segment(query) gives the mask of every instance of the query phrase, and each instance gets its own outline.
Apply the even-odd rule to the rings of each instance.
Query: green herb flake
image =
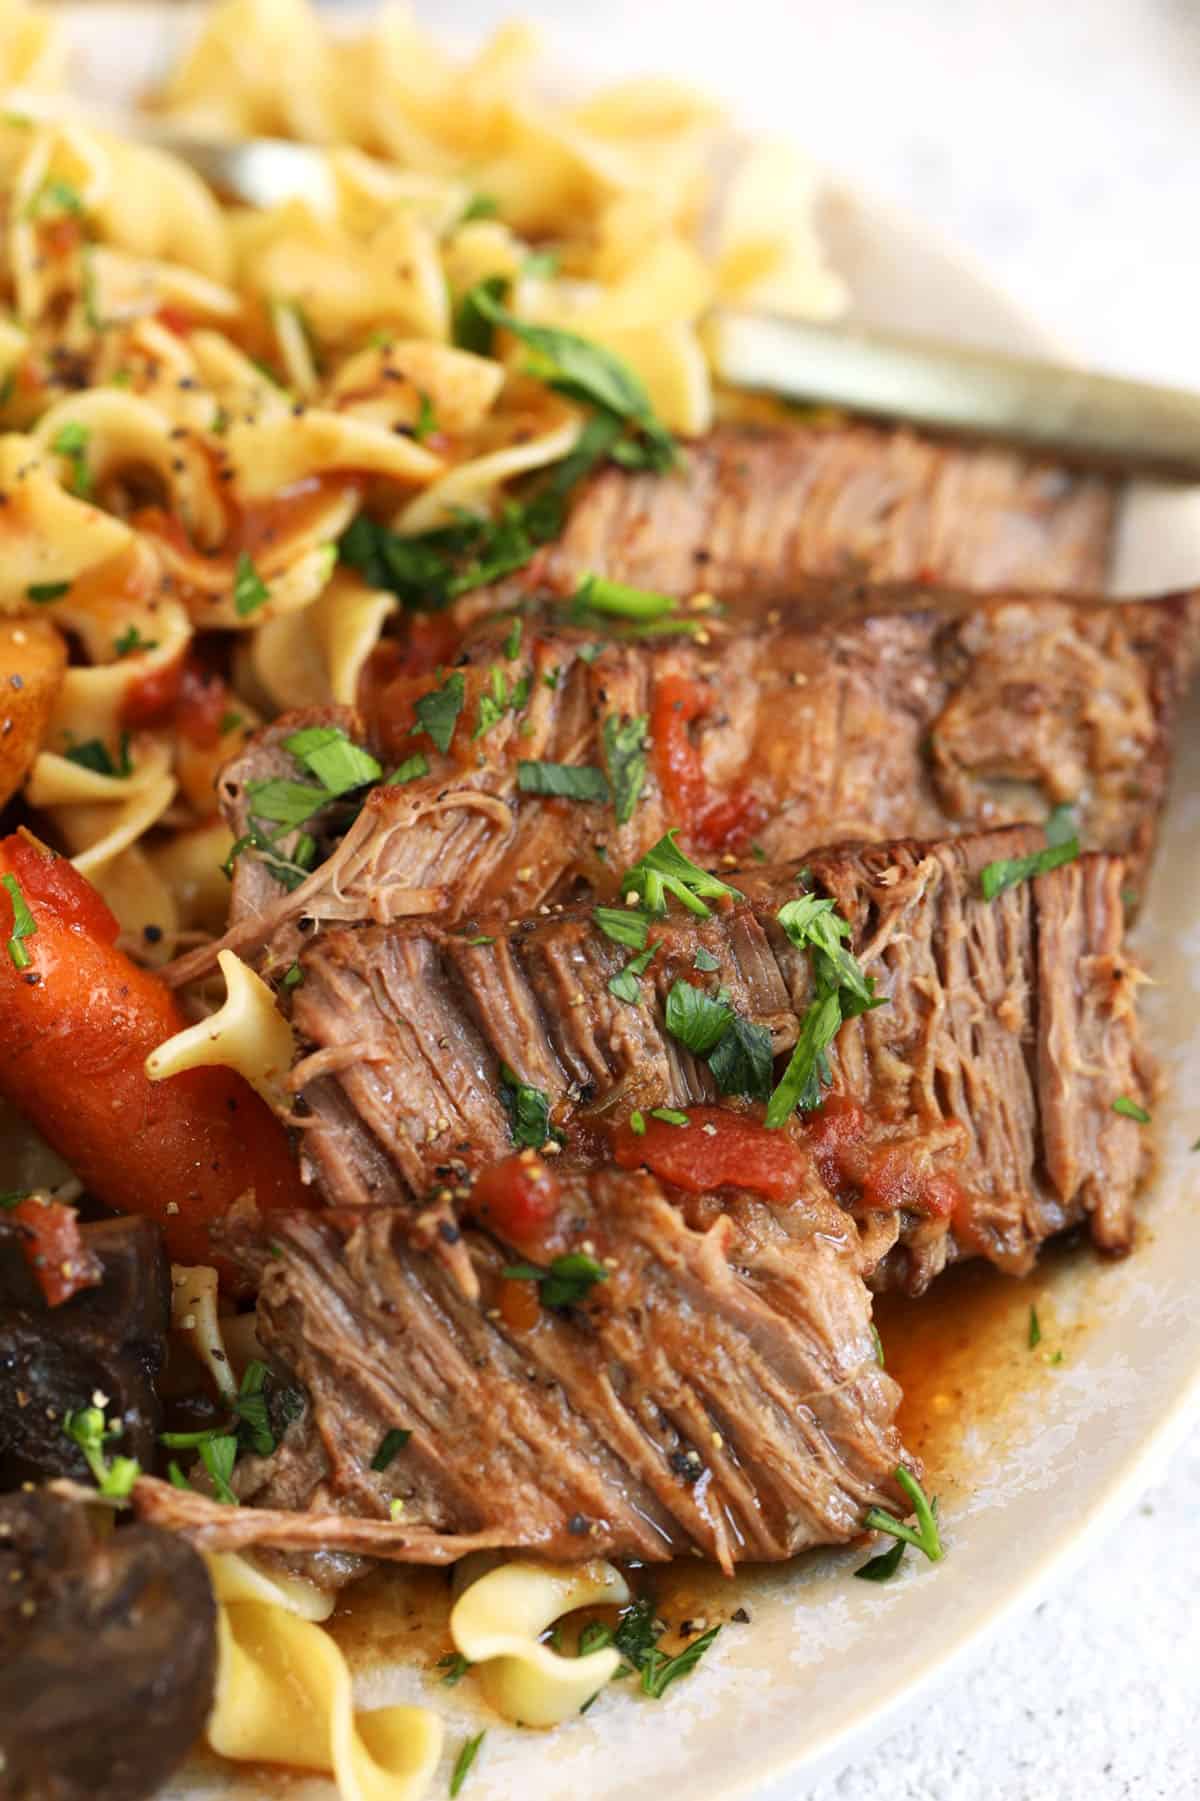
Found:
[[[259,574],[254,562],[249,553],[243,549],[238,556],[235,567],[233,594],[235,612],[239,618],[250,616],[259,610],[270,598],[268,587]]]
[[[906,1543],[901,1539],[897,1539],[890,1549],[873,1557],[865,1564],[856,1569],[852,1574],[859,1579],[874,1582],[886,1582],[896,1575],[906,1550]]]
[[[224,714],[218,724],[218,731],[220,736],[225,736],[241,727],[244,723],[243,715],[236,711],[231,710]]]
[[[734,1018],[734,1009],[724,1000],[712,998],[684,978],[675,981],[667,995],[665,1011],[666,1028],[676,1040],[696,1056],[703,1057],[713,1050]]]
[[[715,1641],[721,1629],[714,1625],[673,1656],[667,1656],[655,1645],[650,1651],[642,1668],[640,1685],[643,1693],[654,1699],[660,1699],[672,1683],[692,1671]]]
[[[145,639],[141,635],[138,627],[135,623],[129,627],[126,632],[114,640],[114,650],[117,657],[121,658],[137,652],[150,652],[158,648],[158,641]]]
[[[374,757],[353,742],[341,728],[327,726],[304,728],[283,740],[283,746],[320,784],[331,799],[382,779],[382,769]]]
[[[685,1112],[665,1107],[650,1110],[650,1118],[658,1120],[675,1127],[685,1128],[690,1126],[690,1116]]]
[[[630,1114],[628,1123],[633,1134],[637,1136],[644,1136],[646,1131],[646,1124],[644,1114],[639,1110],[635,1109]]]
[[[582,614],[597,614],[637,622],[658,621],[676,610],[676,602],[668,596],[620,583],[588,572],[582,578],[571,603],[571,613],[574,618]]]
[[[450,1781],[449,1790],[451,1801],[456,1800],[477,1757],[486,1735],[486,1728],[465,1741],[458,1754]]]
[[[281,985],[284,990],[292,990],[302,985],[304,981],[304,972],[299,963],[295,962],[288,969],[282,978]]]
[[[649,921],[645,914],[635,909],[626,908],[596,907],[593,911],[593,920],[600,930],[612,941],[625,947],[640,951],[646,947]]]
[[[840,998],[836,991],[825,995],[809,1007],[802,1021],[796,1044],[786,1069],[768,1102],[765,1123],[770,1130],[780,1128],[797,1108],[807,1111],[819,1105],[821,1079],[824,1074],[823,1053],[836,1036],[843,1020]]]
[[[528,253],[521,266],[521,272],[523,276],[533,279],[551,279],[558,274],[561,263],[560,253],[553,249],[541,249]]]
[[[773,1069],[773,1048],[769,1028],[736,1016],[708,1058],[708,1066],[721,1094],[739,1096],[766,1103],[771,1096]]]
[[[518,1146],[539,1149],[550,1140],[563,1142],[563,1134],[551,1126],[549,1100],[544,1092],[522,1081],[505,1062],[500,1067],[500,1098],[509,1117],[510,1133],[513,1143]]]
[[[693,960],[692,966],[694,970],[704,973],[710,973],[718,971],[721,966],[719,960],[701,945],[696,951]]]
[[[105,1454],[105,1446],[123,1432],[121,1424],[107,1425],[101,1407],[92,1405],[79,1410],[66,1412],[63,1423],[63,1431],[81,1450],[101,1495],[120,1504],[126,1502],[141,1471],[138,1462],[132,1458],[117,1456],[110,1460]]]
[[[418,752],[403,761],[386,779],[384,786],[402,786],[427,775],[429,771],[429,763],[424,754]]]
[[[91,437],[88,428],[77,422],[67,422],[62,425],[51,442],[50,448],[53,453],[62,457],[71,465],[70,488],[75,495],[84,499],[90,498],[92,485],[87,459],[87,446]]]
[[[14,968],[20,972],[30,967],[31,958],[23,942],[38,932],[36,921],[26,901],[16,876],[7,873],[0,877],[0,883],[9,895],[13,914],[12,929],[7,942],[8,955]]]
[[[499,214],[499,204],[495,196],[484,192],[477,192],[470,197],[458,219],[459,226],[475,221],[493,219]]]
[[[867,1514],[865,1524],[870,1528],[911,1544],[933,1562],[941,1560],[945,1554],[940,1538],[936,1514],[936,1497],[931,1503],[914,1476],[901,1465],[894,1470],[895,1479],[908,1498],[919,1523],[914,1529],[885,1510],[873,1506]]]
[[[1029,1316],[1027,1338],[1027,1345],[1030,1350],[1034,1349],[1041,1343],[1042,1333],[1036,1307],[1031,1305],[1029,1311]]]
[[[238,1440],[235,1434],[222,1434],[208,1438],[198,1446],[200,1458],[210,1478],[216,1499],[225,1504],[235,1506],[239,1504],[237,1495],[229,1484],[239,1449]]]
[[[1071,805],[1065,803],[1056,806],[1045,821],[1044,829],[1047,845],[1053,847],[1064,845],[1078,838],[1078,830],[1075,812]]]
[[[678,847],[674,828],[655,844],[622,878],[621,892],[635,894],[650,913],[662,917],[667,911],[666,900],[668,893],[698,917],[709,917],[712,911],[706,904],[706,900],[726,896],[741,899],[741,893],[692,862]]]
[[[1131,1098],[1125,1095],[1120,1095],[1112,1102],[1112,1111],[1117,1114],[1130,1119],[1142,1125],[1151,1124],[1151,1113]]]
[[[607,987],[609,992],[620,1001],[633,1005],[639,1005],[642,998],[640,980],[659,947],[655,945],[647,948],[627,963],[622,970],[608,980]]]
[[[26,597],[35,604],[46,604],[61,598],[70,592],[73,584],[70,580],[31,584],[26,589]]]
[[[985,900],[991,902],[1007,889],[1076,860],[1080,854],[1079,840],[1074,836],[1057,844],[1049,844],[1045,849],[1012,859],[1000,859],[985,865],[980,874],[981,891]]]
[[[446,754],[449,750],[457,722],[463,708],[465,697],[465,679],[461,672],[454,672],[438,687],[420,697],[415,704],[415,712],[421,729],[427,732],[440,752]]]
[[[519,760],[517,766],[518,787],[521,792],[588,803],[606,803],[610,796],[609,784],[603,772],[593,766],[577,766],[551,762]]]
[[[547,1269],[527,1262],[506,1266],[502,1272],[505,1278],[517,1280],[535,1280],[539,1286],[539,1297],[543,1305],[552,1309],[562,1309],[577,1305],[590,1291],[593,1286],[608,1280],[608,1271],[595,1258],[584,1252],[574,1252],[555,1257]]]
[[[461,1653],[453,1652],[445,1655],[438,1660],[435,1667],[445,1672],[440,1679],[443,1686],[456,1686],[474,1666]]]
[[[405,1448],[412,1436],[411,1429],[393,1428],[386,1432],[371,1462],[370,1468],[377,1472],[385,1471],[400,1451]]]
[[[82,196],[74,185],[61,178],[51,176],[42,182],[27,204],[25,217],[35,220],[42,220],[55,215],[81,217],[85,211]]]
[[[645,714],[630,718],[619,718],[612,714],[604,720],[602,735],[606,768],[618,825],[626,825],[632,817],[642,793],[646,777],[649,742],[648,735],[649,718]]]
[[[521,617],[515,618],[503,644],[503,654],[506,660],[513,661],[518,657],[522,642],[523,626]]]
[[[413,426],[413,438],[421,444],[438,432],[439,427],[435,411],[429,396],[423,392],[419,392],[418,398],[419,402],[417,417]]]
[[[870,1329],[873,1345],[875,1361],[880,1368],[886,1367],[884,1349],[880,1335],[875,1324],[871,1322]]]

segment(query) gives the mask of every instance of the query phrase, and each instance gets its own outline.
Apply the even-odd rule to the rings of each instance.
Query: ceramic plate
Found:
[[[933,1567],[908,1557],[897,1580],[883,1588],[851,1579],[863,1552],[823,1553],[740,1576],[732,1601],[718,1580],[697,1571],[689,1611],[716,1619],[743,1605],[750,1623],[729,1625],[698,1670],[656,1705],[615,1684],[586,1716],[547,1735],[507,1728],[472,1700],[469,1682],[451,1691],[395,1654],[410,1625],[412,1578],[397,1574],[348,1630],[361,1701],[422,1698],[448,1717],[447,1768],[464,1734],[488,1725],[487,1747],[470,1778],[472,1801],[588,1795],[591,1801],[626,1801],[658,1792],[717,1798],[784,1796],[864,1746],[914,1695],[1081,1552],[1183,1433],[1200,1390],[1200,1318],[1191,1274],[1200,1262],[1200,1156],[1188,1157],[1200,1120],[1187,1077],[1200,1069],[1200,708],[1182,724],[1176,778],[1154,881],[1135,945],[1158,984],[1146,994],[1146,1036],[1163,1063],[1169,1091],[1154,1120],[1162,1167],[1145,1207],[1138,1251],[1122,1264],[1102,1265],[1088,1252],[1056,1256],[1027,1284],[952,1278],[946,1299],[893,1319],[887,1332],[892,1364],[919,1395],[915,1431],[942,1503],[947,1560]],[[824,210],[828,245],[865,319],[1024,350],[1048,348],[1044,334],[964,259],[909,220],[829,181]],[[180,25],[173,10],[95,5],[66,10],[86,82],[108,101],[154,74]],[[1139,489],[1125,516],[1115,585],[1130,594],[1200,578],[1200,495]],[[206,1764],[188,1770],[171,1791],[172,1801],[279,1793],[279,1777]],[[331,1796],[324,1781],[283,1778],[288,1796]],[[1028,1348],[1029,1305],[1037,1305],[1043,1343]]]

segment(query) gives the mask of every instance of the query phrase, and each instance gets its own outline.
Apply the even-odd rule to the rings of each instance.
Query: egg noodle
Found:
[[[399,607],[394,588],[373,585],[370,559],[346,553],[361,516],[408,536],[502,513],[510,483],[568,459],[591,416],[554,358],[555,331],[607,352],[640,455],[656,455],[654,433],[701,434],[716,405],[701,323],[718,300],[824,318],[844,300],[814,235],[814,174],[784,146],[737,141],[713,105],[667,80],[635,80],[583,99],[550,98],[537,76],[534,34],[510,24],[464,61],[446,54],[397,6],[354,35],[334,34],[302,0],[224,0],[149,105],[163,119],[199,136],[285,136],[328,147],[326,196],[258,211],[222,205],[189,168],[158,149],[93,128],[69,101],[69,55],[51,14],[0,2],[0,665],[9,679],[0,747],[0,803],[22,794],[46,837],[70,856],[114,909],[128,949],[150,963],[225,925],[230,834],[215,812],[215,774],[260,724],[288,706],[354,701],[362,668]],[[425,1708],[354,1712],[347,1668],[302,1593],[228,1560],[217,1572],[222,1667],[209,1738],[221,1753],[330,1770],[346,1800],[417,1797],[438,1761],[442,1727]],[[484,1576],[455,1606],[453,1635],[500,1713],[545,1725],[571,1714],[613,1673],[615,1652],[569,1661],[538,1642],[563,1610],[627,1594],[608,1565],[564,1572],[515,1563]],[[234,1061],[269,1099],[290,1058],[290,1038],[259,979],[228,955],[226,1006],[162,1050],[157,1076],[217,1058]],[[177,1314],[218,1372],[215,1273],[178,1270]]]

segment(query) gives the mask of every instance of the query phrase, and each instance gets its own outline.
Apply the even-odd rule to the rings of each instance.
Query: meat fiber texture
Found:
[[[805,887],[833,898],[853,932],[853,949],[887,1004],[844,1024],[829,1053],[832,1090],[862,1103],[878,1141],[902,1141],[931,1168],[953,1174],[965,1197],[950,1217],[891,1210],[880,1220],[852,1192],[844,1197],[882,1256],[872,1282],[921,1292],[950,1259],[981,1254],[1012,1273],[1027,1271],[1044,1239],[1085,1217],[1098,1244],[1115,1252],[1129,1247],[1147,1140],[1135,1120],[1112,1111],[1115,1098],[1152,1099],[1152,1077],[1139,1037],[1134,1002],[1140,973],[1123,949],[1122,862],[1091,854],[985,900],[979,874],[987,864],[1040,848],[1041,833],[1017,828],[946,842],[837,847],[803,857],[804,885],[794,865],[731,873],[741,895],[703,920],[672,911],[634,1005],[609,990],[631,953],[597,928],[590,908],[547,910],[484,934],[432,925],[327,929],[300,957],[304,981],[293,993],[293,1020],[307,1053],[292,1076],[306,1113],[303,1159],[329,1200],[340,1207],[399,1201],[468,1176],[511,1148],[501,1068],[546,1095],[555,1123],[569,1134],[603,1127],[634,1109],[679,1108],[720,1099],[710,1070],[666,1030],[666,996],[677,977],[725,992],[741,1018],[769,1030],[776,1059],[791,1051],[813,993],[809,954],[789,941],[776,914]],[[718,967],[703,978],[694,969],[700,947]]]
[[[819,843],[912,836],[931,838],[1023,821],[1037,823],[1067,804],[1084,847],[1120,852],[1127,862],[1127,888],[1142,892],[1168,783],[1175,716],[1194,662],[1200,602],[1191,594],[1125,605],[1011,595],[983,601],[960,593],[815,584],[759,624],[706,620],[698,635],[650,640],[602,639],[543,607],[525,617],[517,655],[510,655],[511,620],[484,619],[468,631],[458,662],[466,696],[447,755],[412,730],[412,692],[385,691],[370,728],[346,711],[292,715],[266,729],[221,777],[222,806],[238,838],[253,821],[253,783],[299,773],[283,743],[300,724],[334,723],[370,739],[386,764],[422,747],[430,773],[401,787],[378,786],[348,829],[336,808],[326,822],[321,868],[289,894],[252,851],[238,860],[228,945],[254,955],[274,936],[273,965],[286,970],[296,953],[295,923],[434,916],[445,922],[532,911],[583,889],[603,899],[627,867],[672,826],[701,863],[756,849],[770,861],[784,861]],[[645,765],[624,808],[522,791],[522,765],[539,761],[612,773],[606,731],[645,722]],[[526,682],[527,700],[487,721],[498,682],[506,693]],[[212,946],[181,960],[179,979],[191,978],[216,956]]]
[[[237,1511],[156,1482],[139,1483],[138,1506],[153,1519],[180,1527],[203,1545],[447,1562],[478,1548],[514,1547],[570,1561],[600,1555],[655,1561],[695,1552],[723,1564],[788,1557],[809,1546],[855,1538],[871,1505],[905,1508],[893,1472],[907,1457],[894,1424],[900,1390],[877,1363],[855,1225],[815,1186],[781,1207],[729,1190],[718,1207],[671,1196],[647,1175],[606,1170],[567,1178],[562,1205],[573,1243],[589,1243],[607,1271],[575,1306],[543,1310],[535,1330],[510,1328],[495,1302],[513,1252],[492,1234],[471,1228],[462,1237],[479,1293],[471,1296],[409,1208],[272,1218],[273,1255],[262,1261],[258,1329],[266,1350],[306,1388],[310,1407],[275,1457],[238,1467],[244,1505]],[[400,1420],[413,1435],[381,1470],[374,1468],[383,1439]]]

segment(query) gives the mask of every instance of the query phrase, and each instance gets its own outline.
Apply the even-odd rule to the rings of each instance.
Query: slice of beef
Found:
[[[147,1465],[154,1463],[161,1413],[155,1384],[165,1358],[170,1312],[170,1275],[158,1227],[146,1218],[120,1218],[83,1225],[80,1238],[87,1253],[99,1259],[103,1280],[50,1310],[12,1232],[5,1232],[0,1213],[0,1368],[4,1375],[6,1403],[0,1410],[0,1488],[57,1475],[89,1479],[83,1453],[63,1432],[65,1414],[89,1405],[98,1389],[108,1398],[108,1420],[122,1426],[118,1451]]]
[[[204,1562],[192,1547],[145,1524],[92,1527],[106,1511],[41,1491],[0,1498],[0,1738],[4,1754],[0,1792],[6,1801],[140,1801],[156,1794],[193,1747],[212,1705],[217,1663],[216,1607]]]
[[[951,444],[885,426],[816,424],[784,429],[726,426],[688,447],[682,471],[667,477],[606,469],[589,481],[574,502],[562,538],[548,550],[536,574],[567,593],[587,571],[680,597],[703,589],[751,611],[787,597],[804,577],[862,576],[874,581],[938,581],[982,590],[1012,587],[1100,594],[1106,585],[1122,481],[996,447]]]
[[[574,1304],[537,1307],[527,1323],[513,1324],[504,1301],[512,1247],[475,1228],[465,1234],[479,1293],[470,1299],[441,1262],[413,1242],[405,1208],[271,1219],[275,1255],[263,1263],[257,1328],[265,1346],[310,1396],[309,1437],[321,1450],[322,1543],[336,1549],[363,1550],[360,1529],[337,1515],[386,1523],[397,1500],[401,1520],[370,1546],[381,1555],[442,1561],[485,1540],[569,1561],[599,1554],[657,1562],[691,1551],[723,1564],[786,1558],[811,1545],[844,1542],[860,1533],[871,1505],[905,1506],[893,1474],[905,1457],[894,1422],[900,1391],[877,1363],[855,1226],[819,1188],[773,1208],[740,1191],[679,1205],[648,1176],[606,1169],[563,1181],[561,1251],[584,1253],[604,1274]],[[246,1506],[205,1515],[204,1543],[275,1544],[276,1521]],[[270,1509],[296,1506],[294,1465],[278,1479],[267,1461],[249,1499]],[[396,1430],[412,1434],[387,1460],[381,1448]],[[159,1514],[172,1500],[156,1490],[140,1499]]]
[[[981,868],[1041,847],[1041,833],[1016,828],[947,842],[838,847],[806,856],[804,882],[833,899],[853,930],[853,948],[888,1004],[845,1024],[829,1055],[833,1089],[863,1106],[870,1146],[903,1139],[908,1163],[953,1174],[959,1193],[949,1216],[878,1199],[876,1182],[839,1168],[834,1187],[867,1224],[881,1206],[901,1209],[901,1241],[873,1278],[919,1292],[950,1258],[982,1254],[1009,1271],[1028,1270],[1043,1239],[1088,1215],[1096,1241],[1112,1251],[1128,1247],[1146,1140],[1136,1123],[1111,1111],[1119,1094],[1145,1100],[1151,1088],[1132,1007],[1138,972],[1123,952],[1122,862],[1093,854],[983,900]],[[511,1133],[502,1072],[545,1095],[553,1120],[580,1141],[635,1109],[678,1108],[718,1098],[711,1072],[666,1031],[665,998],[677,977],[727,995],[743,1019],[769,1030],[775,1057],[791,1050],[813,993],[809,954],[791,945],[775,915],[802,890],[795,866],[738,873],[742,898],[704,920],[672,912],[634,1005],[609,988],[631,954],[599,931],[589,909],[551,910],[484,933],[411,926],[332,928],[303,954],[292,1018],[309,1051],[292,1076],[306,1113],[302,1156],[332,1202],[355,1206],[457,1184],[506,1151]],[[694,968],[700,947],[718,967],[706,976]]]
[[[1047,817],[1056,805],[1072,805],[1084,846],[1122,853],[1135,891],[1143,886],[1168,779],[1175,712],[1195,657],[1200,601],[1191,594],[1125,605],[1014,596],[983,601],[957,593],[816,584],[757,626],[710,620],[696,637],[602,641],[543,610],[526,617],[517,656],[510,656],[512,622],[487,619],[470,632],[458,660],[465,698],[448,756],[412,736],[413,704],[434,678],[400,678],[378,697],[369,735],[390,765],[423,743],[430,774],[400,787],[378,787],[344,838],[345,808],[326,812],[328,861],[301,887],[289,893],[252,852],[237,861],[230,944],[257,946],[289,920],[383,920],[434,913],[448,920],[532,910],[582,889],[603,897],[626,867],[672,826],[702,863],[758,846],[770,860],[784,860],[817,843],[908,835],[927,837]],[[522,764],[574,765],[612,777],[608,732],[646,730],[646,759],[618,819],[612,804],[522,792]],[[251,827],[253,782],[298,772],[282,744],[300,724],[335,722],[361,731],[351,714],[294,715],[267,728],[222,776],[222,802],[238,836]],[[522,706],[497,710],[493,694],[528,687]],[[183,959],[176,972],[190,978],[213,950]],[[286,969],[296,949],[291,937],[277,943],[275,961]]]

